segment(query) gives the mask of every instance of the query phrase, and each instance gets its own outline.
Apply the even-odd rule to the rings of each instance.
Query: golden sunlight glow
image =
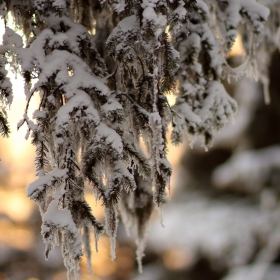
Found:
[[[0,220],[0,229],[1,227],[0,236],[0,242],[1,244],[5,244],[13,248],[21,250],[28,251],[32,245],[34,241],[34,236],[32,232],[27,227],[23,226],[16,225],[10,221],[5,220],[1,219],[3,220]]]
[[[4,191],[1,187],[0,192],[1,201],[0,208],[0,213],[2,213],[6,215],[11,219],[16,222],[24,222],[29,217],[33,210],[33,203],[26,197],[24,189],[24,186],[20,185],[23,189],[14,189],[10,190],[4,189]]]
[[[26,196],[25,189],[30,182],[34,180],[34,176],[35,170],[33,161],[34,159],[34,147],[31,146],[30,141],[25,140],[26,129],[17,130],[17,124],[24,112],[25,97],[23,91],[23,80],[17,77],[9,70],[9,76],[13,85],[13,90],[15,94],[13,104],[8,112],[8,118],[11,130],[11,134],[9,138],[0,138],[0,154],[1,158],[0,167],[1,172],[0,183],[0,195],[1,199],[0,210],[0,215],[4,216],[0,221],[0,243],[19,250],[29,251],[34,242],[34,236],[29,227],[23,224],[30,216],[34,208],[34,203],[29,200]],[[1,21],[0,34],[3,34],[4,30],[3,21]],[[34,109],[35,104],[33,103],[30,108]]]
[[[194,260],[191,254],[186,253],[185,251],[179,248],[174,248],[164,253],[163,258],[164,265],[169,269],[172,270],[178,270],[186,268],[191,265]]]
[[[93,272],[95,277],[110,277],[110,275],[115,274],[117,275],[118,279],[127,279],[133,272],[136,260],[135,259],[135,253],[132,248],[128,247],[120,247],[117,243],[116,252],[117,258],[113,261],[111,260],[110,253],[110,244],[108,236],[102,236],[98,243],[98,254],[94,251],[92,254],[92,258],[91,265],[92,263]],[[84,256],[80,265],[81,268],[80,271],[81,280],[93,279],[89,277],[86,258]]]
[[[13,246],[18,249],[20,250],[24,250],[28,251],[33,244],[34,240],[34,237],[33,232],[26,228],[22,228],[24,229],[17,228],[17,229],[13,231],[13,237],[14,241]]]
[[[168,150],[167,154],[167,158],[170,163],[172,167],[172,174],[170,180],[170,194],[171,196],[174,192],[176,188],[176,181],[178,177],[179,168],[180,161],[183,154],[186,150],[188,147],[186,137],[185,138],[184,142],[182,143],[178,146],[174,146],[171,142],[171,134],[172,128],[170,124],[169,128],[169,132],[167,134],[167,142],[168,142],[167,146]],[[140,139],[140,146],[142,150],[147,157],[149,157],[149,155],[144,141],[142,137]],[[171,95],[169,96],[174,96],[175,99],[175,95]]]
[[[103,208],[102,203],[100,200],[96,200],[95,196],[91,193],[88,190],[85,194],[85,199],[92,209],[93,215],[99,220],[103,218],[104,216],[104,212]]]
[[[53,280],[66,280],[67,278],[67,274],[64,270],[64,272],[59,273],[55,275],[52,279]]]
[[[79,279],[82,280],[101,280],[101,278],[99,278],[94,272],[94,275],[90,275],[88,271],[79,270]],[[50,279],[54,280],[67,280],[67,273],[64,271],[58,273],[53,277]],[[42,279],[37,279],[40,280]],[[1,280],[1,277],[0,279]]]
[[[2,200],[0,207],[0,212],[4,213],[10,217],[13,220],[17,222],[21,222],[27,219],[31,213],[34,205],[25,195],[25,188],[35,177],[35,170],[33,162],[35,153],[34,148],[29,141],[24,140],[26,132],[23,128],[17,131],[17,124],[23,115],[25,103],[25,98],[23,92],[23,82],[19,79],[15,79],[15,76],[10,73],[10,77],[12,82],[15,95],[14,101],[10,111],[8,113],[8,118],[11,130],[11,134],[9,138],[1,138],[0,154],[2,159],[1,163],[1,169],[5,171],[5,180],[0,182],[0,193]],[[35,104],[33,103],[29,109],[34,109]]]
[[[115,260],[116,262],[116,273],[120,280],[121,279],[127,279],[127,278],[132,272],[134,267],[135,261],[135,254],[131,247],[122,247],[121,248],[117,248],[117,259]]]
[[[176,95],[174,95],[173,93],[171,94],[166,95],[169,105],[172,106],[175,104],[176,99]]]
[[[108,237],[106,236],[101,236],[98,242],[98,252],[95,252],[95,250],[93,250],[92,259],[92,266],[95,274],[99,276],[104,277],[108,276],[114,273],[116,269],[116,262],[112,261],[110,255],[110,242]]]
[[[186,137],[185,138],[184,142],[179,145],[180,146],[175,146],[171,144],[170,135],[170,131],[167,136],[168,142],[168,151],[167,158],[170,163],[172,167],[172,174],[170,180],[170,195],[172,196],[176,188],[179,170],[180,161],[184,152],[186,151],[188,147]],[[171,127],[169,129],[171,132]]]
[[[236,56],[245,56],[245,51],[243,46],[242,39],[240,34],[238,34],[234,43],[231,50],[228,55],[229,57]]]
[[[98,243],[98,252],[95,251],[94,240],[93,236],[91,234],[92,246],[92,256],[91,263],[94,275],[99,277],[107,277],[111,275],[116,272],[116,260],[114,261],[111,260],[110,251],[110,242],[108,236],[106,236],[102,235],[99,240]],[[80,271],[81,279],[89,279],[85,277],[89,274],[89,273],[87,265],[87,261],[85,257],[84,258],[83,256],[82,261],[80,264]],[[117,255],[118,257],[118,244],[116,249]]]

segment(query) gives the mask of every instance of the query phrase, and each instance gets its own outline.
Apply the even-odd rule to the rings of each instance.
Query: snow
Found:
[[[112,181],[118,181],[128,192],[136,189],[134,178],[129,171],[134,160],[124,159],[122,138],[131,133],[131,138],[135,138],[133,145],[137,146],[140,134],[145,140],[151,155],[147,164],[152,163],[154,184],[158,175],[165,182],[154,186],[158,195],[163,197],[172,167],[166,158],[164,134],[172,116],[160,110],[158,100],[165,98],[157,88],[164,79],[162,58],[166,49],[161,36],[166,30],[168,26],[172,26],[172,36],[178,32],[188,12],[184,7],[186,0],[173,1],[143,0],[140,4],[142,8],[140,16],[134,9],[126,9],[126,0],[105,1],[114,12],[122,14],[117,18],[123,18],[113,30],[107,41],[108,54],[114,58],[118,65],[116,71],[117,91],[127,89],[126,76],[130,71],[133,84],[140,86],[142,77],[151,80],[149,89],[143,81],[143,95],[155,105],[151,108],[136,104],[142,96],[133,96],[137,91],[117,95],[107,87],[108,77],[102,79],[93,74],[98,72],[92,64],[93,57],[87,57],[87,46],[94,50],[93,41],[85,27],[74,22],[66,16],[72,9],[66,11],[66,0],[45,1],[34,0],[34,17],[41,17],[48,28],[42,31],[39,26],[32,26],[34,33],[33,42],[26,48],[22,50],[22,38],[7,27],[1,51],[10,50],[13,63],[20,64],[23,72],[29,71],[33,81],[25,86],[27,100],[33,92],[40,91],[40,98],[47,98],[46,107],[43,101],[39,109],[33,112],[34,122],[29,119],[26,112],[20,125],[26,122],[30,131],[39,132],[40,141],[44,141],[50,150],[47,156],[52,158],[53,170],[46,175],[44,170],[40,170],[38,178],[26,188],[28,196],[36,201],[44,191],[49,191],[54,198],[43,215],[42,233],[45,240],[47,252],[61,241],[63,247],[64,259],[69,274],[73,269],[77,279],[77,260],[81,253],[80,233],[72,217],[68,204],[61,203],[61,195],[69,195],[72,190],[65,189],[65,180],[69,178],[69,170],[56,168],[56,164],[62,167],[66,159],[73,159],[70,146],[76,135],[85,132],[87,139],[81,139],[82,153],[90,153],[90,146],[108,152],[102,159],[98,158],[94,171],[100,181],[105,177],[108,181],[99,189],[106,190],[103,198],[108,199],[116,186],[111,186]],[[197,0],[198,13],[186,27],[186,38],[179,47],[178,51],[171,47],[170,61],[175,65],[179,59],[179,53],[183,54],[181,60],[182,76],[180,80],[183,91],[174,108],[178,114],[174,113],[174,124],[179,125],[173,130],[182,134],[182,129],[186,127],[195,135],[206,133],[212,134],[234,116],[237,107],[235,102],[226,92],[220,80],[228,69],[228,76],[240,76],[248,65],[250,71],[256,69],[255,45],[257,41],[253,41],[248,63],[237,69],[231,69],[226,65],[224,55],[235,39],[238,25],[245,20],[253,33],[259,33],[270,12],[254,0],[222,1],[224,2]],[[178,205],[180,229],[174,224],[172,218],[167,219],[174,227],[174,231],[169,239],[156,240],[155,244],[160,241],[159,247],[181,244],[179,237],[188,238],[185,242],[194,252],[201,247],[207,254],[219,257],[226,251],[234,247],[228,257],[232,264],[241,264],[248,259],[254,245],[251,239],[252,233],[247,223],[251,222],[252,228],[256,230],[258,225],[263,223],[262,219],[258,220],[244,205],[231,206],[218,202],[214,207],[208,207],[208,202],[206,198],[202,204]],[[115,241],[117,230],[117,203],[108,206],[105,201],[105,215],[107,232],[111,239],[111,257],[115,257]],[[144,116],[144,125],[138,129],[136,124],[129,123],[131,119],[131,102]],[[236,167],[249,172],[248,163],[259,158],[251,155]],[[245,228],[245,246],[237,235],[241,232],[230,223],[235,219],[239,228]],[[140,264],[145,242],[141,237],[138,241],[137,258]],[[51,123],[46,130],[41,124],[42,119],[51,117]],[[230,178],[226,169],[217,177],[223,180]],[[114,119],[115,115],[124,117],[124,124]],[[210,59],[206,66],[200,57],[204,55]],[[6,79],[1,85],[7,89],[10,85]],[[105,66],[98,66],[105,75],[106,71]],[[203,223],[212,223],[209,231]],[[253,166],[257,171],[267,166]],[[266,165],[275,166],[277,161],[272,163],[267,161]],[[222,229],[229,229],[225,234],[218,233]],[[245,222],[239,217],[245,211]],[[103,64],[96,52],[97,63]],[[211,68],[208,74],[203,73],[207,67]],[[54,10],[43,11],[49,5]],[[122,128],[118,134],[113,128]],[[224,10],[220,9],[221,4],[226,4]],[[134,99],[126,101],[125,95]],[[211,237],[206,242],[206,233]],[[156,197],[158,205],[161,199]],[[185,214],[190,215],[186,221]],[[218,14],[213,15],[215,8]],[[82,169],[79,175],[84,176]],[[125,17],[129,13],[135,14]],[[170,70],[172,75],[175,70]]]
[[[55,98],[51,93],[47,98],[48,102],[55,106]]]
[[[3,19],[4,16],[6,16],[6,11],[5,7],[6,9],[6,5],[7,4],[3,3],[1,4],[0,5],[0,15]]]
[[[222,84],[216,81],[214,81],[210,83],[208,88],[206,92],[209,94],[206,98],[203,103],[203,108],[199,111],[199,115],[201,118],[203,122],[204,122],[212,117],[212,115],[211,111],[214,106],[215,110],[216,110],[215,115],[222,121],[228,118],[227,117],[235,114],[234,109],[234,108],[238,108],[237,107],[236,101],[231,98],[227,93],[224,88]]]
[[[143,0],[142,4],[141,5],[143,9],[144,9],[142,14],[143,16],[143,21],[144,25],[150,23],[155,26],[155,36],[158,40],[158,38],[165,30],[167,25],[167,20],[166,16],[161,13],[156,13],[154,9],[155,8],[158,1],[154,0]]]
[[[54,6],[52,7],[57,7],[61,9],[65,9],[66,8],[66,4],[65,0],[54,0],[52,4]]]
[[[163,140],[161,135],[162,131],[162,127],[161,118],[158,112],[154,112],[149,114],[149,124],[153,132],[153,135],[154,147],[158,148],[161,151],[163,148]]]
[[[106,222],[105,224],[106,228],[106,232],[110,238],[110,245],[111,258],[113,261],[116,257],[116,244],[117,228],[119,220],[118,220],[117,216],[118,210],[117,212],[117,207],[118,206],[114,205],[110,207],[112,208],[105,208],[104,212],[105,216],[105,220]]]
[[[46,111],[41,111],[37,109],[37,111],[36,109],[33,113],[33,118],[46,118],[47,114]]]
[[[120,155],[122,154],[123,148],[122,140],[119,134],[114,130],[110,128],[106,125],[104,123],[100,123],[96,128],[96,132],[95,137],[96,141],[101,142],[101,143],[105,141],[106,145],[110,146]]]
[[[66,51],[55,50],[49,55],[47,55],[44,61],[44,67],[41,72],[39,76],[39,80],[34,87],[38,87],[48,81],[48,78],[52,76],[55,71],[57,73],[56,77],[56,81],[58,85],[62,85],[66,93],[66,97],[68,98],[72,97],[76,89],[81,88],[94,88],[102,95],[108,95],[109,91],[100,78],[94,75],[91,71],[88,65],[80,58],[76,55],[70,53]],[[68,67],[72,67],[70,68],[73,69],[74,75],[69,78],[68,71]]]
[[[111,112],[114,112],[118,110],[122,111],[123,109],[122,105],[114,98],[108,98],[108,101],[104,104],[101,106],[101,110],[104,115],[106,116],[110,115]]]
[[[193,32],[193,34],[192,32],[188,38],[187,43],[191,48],[193,48],[194,53],[195,52],[199,52],[201,48],[201,40],[200,36],[196,33]]]
[[[68,170],[66,169],[64,169],[54,168],[50,173],[40,177],[31,183],[29,185],[26,189],[27,193],[27,196],[32,199],[32,198],[36,199],[36,198],[39,194],[41,192],[47,187],[51,187],[54,183],[60,180],[67,178],[67,174]]]
[[[176,59],[179,63],[180,59],[180,54],[177,50],[172,47],[172,49],[171,47],[173,57],[176,62]]]
[[[204,0],[197,0],[197,4],[196,4],[199,10],[203,11],[206,15],[209,15],[209,10],[208,6],[205,2]]]
[[[184,7],[184,2],[182,1],[178,1],[180,2],[178,6],[172,13],[172,15],[179,19],[180,20],[182,20],[182,22],[185,18],[187,14],[186,8],[185,10]]]
[[[42,217],[43,223],[41,232],[44,238],[44,241],[46,245],[46,257],[48,257],[48,253],[53,247],[57,246],[58,236],[58,231],[62,232],[61,233],[61,239],[63,243],[64,247],[62,251],[64,259],[64,263],[68,270],[68,279],[71,279],[71,273],[73,273],[76,280],[78,280],[78,269],[79,257],[82,256],[82,241],[72,217],[70,210],[66,209],[59,209],[59,199],[54,199],[49,205],[47,210]],[[55,227],[56,231],[52,231]]]
[[[132,16],[127,17],[120,21],[108,38],[107,41],[109,41],[111,36],[113,37],[117,35],[122,35],[119,33],[125,33],[130,32],[134,33],[138,31],[139,29],[139,24],[137,20],[135,15],[130,15]]]
[[[276,264],[272,265],[262,264],[252,264],[254,265],[249,265],[235,268],[231,269],[229,273],[226,277],[223,278],[223,280],[245,280],[249,279],[260,280],[278,280],[279,278],[280,270],[280,266]]]
[[[185,197],[181,197],[181,202],[177,202],[166,207],[164,217],[165,230],[156,222],[151,226],[150,232],[154,233],[148,236],[148,246],[160,253],[170,249],[179,248],[183,250],[187,253],[195,260],[201,253],[210,259],[229,266],[234,266],[246,264],[250,259],[256,248],[254,237],[257,233],[259,237],[265,239],[268,231],[273,225],[268,215],[265,211],[261,211],[255,206],[250,205],[245,201],[239,201],[229,200],[229,202],[222,200],[206,198],[203,194],[188,192]]]
[[[19,58],[21,61],[21,66],[24,71],[30,71],[30,73],[33,69],[35,63],[39,69],[43,69],[44,67],[43,68],[45,61],[45,54],[44,47],[47,41],[53,36],[53,32],[49,29],[45,29],[40,33],[31,45],[31,47],[27,49],[27,48],[19,50],[18,49],[19,54]]]
[[[234,123],[232,122],[227,123],[223,130],[216,134],[215,139],[215,145],[218,145],[220,147],[233,147],[239,140],[245,132],[255,112],[257,105],[261,98],[261,94],[259,92],[259,85],[253,81],[246,78],[242,78],[239,82],[236,87],[235,98],[238,104],[238,111],[235,117]]]
[[[167,159],[163,158],[161,160],[160,158],[160,163],[166,168],[172,170],[172,167],[170,163]]]
[[[43,216],[42,219],[45,225],[54,225],[58,228],[66,228],[71,232],[75,234],[77,233],[77,229],[75,224],[72,218],[71,212],[67,209],[58,209],[58,205],[59,201],[56,199],[49,204],[47,211]],[[44,230],[46,231],[49,229],[45,226]]]
[[[58,134],[62,128],[63,130],[68,129],[68,125],[70,121],[69,118],[71,113],[77,110],[77,111],[73,117],[72,115],[73,118],[78,115],[79,110],[83,110],[86,115],[87,122],[88,121],[93,122],[96,127],[100,122],[100,119],[97,111],[94,107],[94,105],[91,99],[88,94],[83,91],[79,90],[76,90],[76,95],[69,99],[64,106],[60,107],[57,113],[56,130]]]
[[[64,46],[66,44],[68,37],[66,33],[56,33],[58,34],[54,34],[51,38],[48,43],[50,47],[59,48],[57,47]]]
[[[117,0],[113,5],[114,10],[118,13],[120,13],[124,11],[126,6],[126,4],[125,0]]]
[[[241,20],[241,17],[245,17],[248,19],[253,31],[256,32],[260,32],[263,28],[263,22],[266,21],[269,15],[269,9],[260,4],[254,0],[237,0],[235,1],[227,1],[227,5],[228,4],[223,12],[220,11],[218,14],[221,21],[225,23],[227,35],[226,37],[235,39],[236,33],[232,34],[233,30],[237,28]]]
[[[132,189],[130,186],[125,185],[126,189],[125,187],[126,192],[131,192],[135,190],[137,188],[134,177],[128,170],[125,166],[123,162],[119,160],[119,161],[116,162],[111,180],[113,181],[118,178],[121,180],[124,178],[129,181],[132,185]],[[106,194],[107,197],[109,197],[110,189],[107,189]]]
[[[160,116],[158,112],[154,112],[149,114],[149,125],[152,131],[152,144],[155,164],[158,174],[161,174],[161,172],[159,164],[161,160],[161,155],[164,148],[164,141],[162,137],[162,121]]]
[[[13,50],[13,47],[19,48],[23,47],[23,42],[21,36],[16,33],[11,29],[8,27],[6,27],[5,30],[5,32],[3,36],[3,44],[7,49],[12,48]]]
[[[237,153],[232,156],[227,162],[220,166],[214,171],[212,179],[214,184],[219,187],[227,187],[233,185],[233,184],[241,187],[245,190],[252,192],[259,191],[261,187],[265,184],[269,170],[275,168],[280,168],[280,146],[273,146],[256,151],[244,151],[241,153]]]

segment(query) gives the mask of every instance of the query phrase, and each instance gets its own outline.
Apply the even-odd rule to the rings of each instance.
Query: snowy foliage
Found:
[[[264,27],[264,23],[268,18],[269,10],[255,1],[208,1],[198,0],[191,13],[189,13],[189,22],[184,25],[181,32],[178,36],[176,45],[181,55],[181,59],[179,74],[180,86],[180,92],[176,102],[173,108],[178,113],[173,122],[174,129],[172,137],[175,144],[182,142],[183,136],[183,130],[186,126],[189,135],[195,138],[199,135],[203,135],[204,139],[204,145],[207,147],[211,145],[214,133],[222,127],[234,116],[237,110],[237,104],[227,93],[222,84],[221,79],[226,78],[238,78],[245,74],[257,78],[256,48],[258,43],[257,39]],[[234,69],[229,66],[226,60],[226,56],[230,51],[236,38],[238,31],[238,27],[244,22],[252,35],[247,58],[244,64]]]
[[[154,224],[151,229],[153,233],[148,239],[148,245],[153,248],[158,252],[163,252],[172,248],[180,248],[190,255],[191,261],[195,262],[196,258],[201,254],[213,262],[213,266],[216,262],[221,266],[227,266],[232,267],[246,264],[255,252],[257,244],[257,237],[260,240],[265,240],[267,234],[274,224],[276,220],[276,212],[270,216],[265,211],[261,211],[257,206],[244,199],[243,201],[228,198],[223,200],[219,198],[213,198],[205,193],[199,193],[189,191],[181,198],[181,202],[177,202],[176,207],[168,206],[165,212],[165,226],[169,228],[169,231],[162,231],[159,225]],[[239,233],[242,232],[242,239]]]
[[[279,146],[272,146],[256,151],[248,151],[234,154],[227,162],[220,166],[214,171],[213,176],[213,183],[217,186],[223,188],[238,188],[245,192],[251,192],[255,193],[260,191],[262,187],[269,186],[277,186],[277,178],[275,178],[275,182],[273,182],[274,174],[278,173],[280,169],[280,150]]]
[[[208,260],[213,268],[229,270],[229,274],[221,279],[226,280],[243,280],[248,279],[261,280],[276,279],[276,272],[279,271],[279,266],[271,264],[274,258],[278,255],[279,249],[279,206],[268,211],[264,208],[260,208],[258,204],[249,198],[239,198],[229,195],[216,197],[208,191],[191,191],[189,190],[176,201],[176,205],[171,204],[167,207],[165,215],[165,226],[169,228],[169,231],[163,231],[158,224],[152,225],[151,230],[154,233],[148,237],[148,246],[153,249],[156,253],[160,254],[174,250],[179,250],[181,253],[181,258],[187,259],[186,267],[191,270],[192,265],[195,265],[202,257]],[[165,279],[163,271],[159,269],[153,275],[151,270],[146,269],[142,276],[137,277],[137,279]],[[179,256],[175,261],[182,261]]]
[[[36,174],[38,178],[27,187],[27,196],[38,204],[43,220],[42,233],[46,248],[46,257],[54,246],[61,246],[65,264],[70,278],[72,273],[78,280],[78,264],[82,255],[82,242],[84,242],[85,252],[90,259],[90,230],[94,231],[96,243],[100,234],[105,230],[111,241],[111,256],[115,258],[115,247],[119,213],[127,228],[135,231],[138,248],[137,255],[140,271],[145,241],[145,233],[154,205],[161,207],[166,200],[172,168],[167,159],[167,135],[169,123],[173,124],[172,141],[176,144],[182,141],[184,128],[193,136],[204,135],[206,147],[210,146],[214,133],[233,117],[237,110],[236,102],[226,92],[221,79],[250,74],[256,78],[256,57],[257,39],[264,28],[264,23],[268,18],[269,10],[254,0],[239,1],[167,0],[118,1],[104,0],[97,1],[45,0],[1,0],[0,13],[6,27],[0,51],[0,88],[1,92],[0,131],[4,136],[8,135],[9,129],[5,108],[11,104],[13,95],[5,66],[9,65],[25,78],[26,109],[17,127],[25,125],[36,149]],[[235,41],[240,23],[245,23],[252,35],[247,61],[237,69],[231,69],[226,60],[226,56]],[[102,200],[105,216],[105,226],[96,220],[84,197],[85,183],[89,183],[97,199]],[[167,100],[167,94],[176,92],[177,82],[180,86],[176,104],[171,108]],[[40,103],[30,118],[29,105],[36,94],[40,97]],[[14,19],[15,27],[7,25],[8,14]],[[23,38],[15,32],[18,28],[24,33]],[[143,139],[146,149],[145,154],[140,144]]]

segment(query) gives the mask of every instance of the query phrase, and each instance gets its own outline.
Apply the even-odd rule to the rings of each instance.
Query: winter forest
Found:
[[[280,0],[0,0],[0,276],[1,280],[276,280],[280,278]]]

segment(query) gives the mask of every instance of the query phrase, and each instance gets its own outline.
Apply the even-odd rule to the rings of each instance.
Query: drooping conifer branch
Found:
[[[26,125],[33,143],[36,147],[36,171],[37,179],[27,187],[27,196],[39,205],[43,220],[42,233],[46,248],[46,258],[53,247],[60,245],[69,279],[73,274],[78,280],[78,267],[82,252],[83,242],[90,269],[90,230],[94,233],[96,243],[104,228],[111,241],[111,256],[115,257],[116,238],[119,215],[128,228],[134,229],[137,242],[137,258],[140,270],[148,222],[155,205],[160,208],[165,202],[172,169],[167,159],[167,135],[169,123],[173,125],[172,140],[175,145],[182,141],[184,128],[194,137],[202,135],[207,148],[212,142],[213,136],[237,111],[237,104],[227,93],[221,81],[228,75],[237,77],[256,65],[256,41],[253,40],[249,62],[241,69],[230,69],[225,58],[235,40],[238,27],[243,20],[257,39],[268,16],[268,10],[254,0],[223,1],[193,0],[140,0],[96,1],[48,0],[1,0],[0,14],[6,25],[0,53],[0,133],[7,137],[9,130],[5,108],[11,105],[13,99],[12,86],[7,75],[6,65],[12,66],[25,79],[26,109],[18,127]],[[92,209],[85,200],[85,183],[90,185],[98,199],[102,201],[105,214],[105,227],[94,217]],[[24,33],[26,42],[12,29],[7,26],[7,11],[11,14],[16,24]],[[166,95],[175,92],[179,81],[179,91],[175,106],[171,108]],[[29,103],[36,95],[40,96],[40,104],[34,112],[29,112]],[[142,141],[146,147],[143,153]]]

